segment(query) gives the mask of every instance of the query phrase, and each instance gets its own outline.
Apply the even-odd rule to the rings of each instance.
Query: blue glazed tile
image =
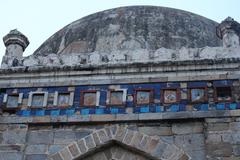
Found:
[[[81,114],[84,115],[88,115],[90,112],[90,110],[88,109],[81,109]]]
[[[60,114],[60,110],[51,110],[51,116],[59,116]]]
[[[36,112],[36,110],[30,110],[30,114],[31,116],[35,116]]]
[[[213,86],[228,86],[232,85],[232,82],[234,81],[230,80],[218,80],[220,81],[215,81],[213,82]]]
[[[60,109],[60,115],[66,115],[66,109]]]
[[[225,109],[230,109],[230,103],[225,103]]]
[[[69,116],[72,115],[74,115],[75,111],[75,109],[66,109],[65,114]]]
[[[183,105],[187,105],[189,102],[189,100],[181,100],[181,104]]]
[[[8,94],[13,94],[11,93],[15,90],[13,89],[7,89],[6,92]]]
[[[194,104],[193,106],[193,110],[197,110],[197,111],[201,110],[201,104]]]
[[[90,110],[89,108],[89,114],[95,114],[95,109],[91,108]]]
[[[118,108],[118,113],[122,113],[120,114],[126,113],[125,110],[125,108]]]
[[[178,112],[179,110],[179,105],[173,104],[175,105],[171,105],[170,110],[172,112]]]
[[[161,83],[161,88],[179,88],[180,87],[180,83],[163,83],[162,85]]]
[[[207,82],[188,82],[188,87],[206,87],[207,86]]]
[[[235,109],[240,109],[240,103],[237,103],[237,108]]]
[[[98,108],[95,110],[95,114],[104,114],[104,108]]]
[[[149,107],[140,107],[140,112],[143,113],[148,113],[150,111]]]
[[[51,115],[51,110],[45,110],[45,115]]]
[[[224,103],[220,103],[216,105],[216,109],[219,110],[224,110],[225,108],[225,104]]]
[[[21,115],[22,116],[28,116],[26,117],[30,116],[30,110],[22,110]]]
[[[163,112],[164,110],[165,109],[161,106],[156,106],[155,108],[155,112]]]
[[[110,114],[111,112],[109,108],[104,108],[104,114]]]
[[[199,109],[202,111],[208,111],[208,107],[209,109],[208,104],[201,104]]]
[[[45,114],[45,110],[36,110],[35,115],[38,116],[44,116]]]
[[[126,104],[127,107],[133,107],[134,105],[135,104],[131,101],[127,101]]]
[[[149,108],[149,112],[155,112],[155,105],[150,105]]]
[[[117,114],[118,112],[118,108],[112,108],[110,109],[111,113],[112,114]]]
[[[186,105],[182,104],[180,104],[179,107],[179,111],[186,111]]]
[[[20,110],[16,112],[16,115],[21,116],[22,114],[22,110]]]
[[[107,93],[107,91],[101,91],[100,94],[100,103],[99,101],[100,105],[106,105]]]
[[[140,107],[135,107],[134,109],[134,113],[139,113],[140,111]]]
[[[237,109],[237,104],[235,103],[231,103],[229,106],[230,111],[231,110],[233,110]]]

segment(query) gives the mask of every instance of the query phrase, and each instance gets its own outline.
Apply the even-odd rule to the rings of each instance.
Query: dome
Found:
[[[57,32],[44,42],[34,53],[34,55],[47,55],[51,53],[59,54],[78,53],[89,53],[97,51],[106,53],[110,53],[116,50],[121,50],[145,49],[154,51],[160,48],[179,49],[183,47],[194,48],[198,48],[206,46],[214,47],[217,46],[221,46],[221,40],[216,37],[216,27],[218,23],[201,16],[188,12],[176,9],[152,6],[131,6],[129,7],[124,7],[107,10],[90,15],[69,24]]]

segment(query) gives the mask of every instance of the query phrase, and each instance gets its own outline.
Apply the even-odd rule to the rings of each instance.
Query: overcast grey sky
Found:
[[[180,9],[192,12],[203,16],[216,21],[220,22],[228,16],[230,16],[239,22],[240,22],[240,13],[239,8],[240,4],[240,0],[37,0],[2,0],[0,4],[0,39],[4,36],[11,30],[16,28],[28,37],[30,44],[24,53],[24,57],[25,56],[32,54],[46,39],[66,25],[80,18],[96,12],[108,9],[122,6],[137,5],[147,5],[162,6]],[[0,43],[0,61],[5,51],[5,47],[2,41]]]

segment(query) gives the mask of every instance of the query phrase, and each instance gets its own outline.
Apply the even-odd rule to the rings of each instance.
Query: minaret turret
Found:
[[[223,47],[237,47],[239,46],[240,28],[240,24],[238,22],[234,21],[234,19],[230,17],[228,17],[218,25],[216,29],[217,35],[219,38],[223,40]]]
[[[26,49],[29,44],[29,42],[26,36],[22,34],[22,33],[15,29],[16,30],[11,30],[7,35],[3,37],[3,41],[6,47],[5,55],[3,56],[2,63],[2,68],[12,67],[17,66],[19,65],[20,61],[22,58],[24,50]]]

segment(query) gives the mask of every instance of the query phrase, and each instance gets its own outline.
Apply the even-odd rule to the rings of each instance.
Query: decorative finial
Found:
[[[219,38],[223,40],[223,46],[226,47],[234,47],[239,46],[240,27],[240,24],[233,19],[234,18],[228,17],[218,25],[216,29],[216,33]]]
[[[29,42],[28,38],[16,29],[15,29],[13,30],[12,30],[5,36],[3,38],[4,43],[6,47],[10,45],[11,44],[17,44],[21,46],[22,46],[23,50],[24,51],[29,44]]]

